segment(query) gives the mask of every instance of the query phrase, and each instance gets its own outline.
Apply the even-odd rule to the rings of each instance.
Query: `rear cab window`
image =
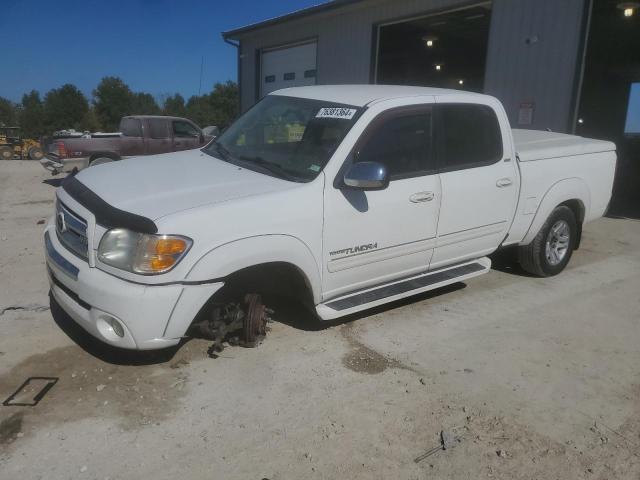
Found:
[[[140,119],[134,118],[126,118],[126,117],[121,120],[120,125],[120,131],[123,136],[132,137],[142,137],[142,128]]]
[[[436,105],[436,131],[439,171],[445,172],[479,167],[493,164],[501,160],[503,153],[503,141],[499,121],[493,108],[485,104],[447,103]]]
[[[151,118],[147,120],[149,129],[149,137],[153,139],[165,139],[170,137],[169,131],[168,124],[167,120],[163,119],[155,118]]]

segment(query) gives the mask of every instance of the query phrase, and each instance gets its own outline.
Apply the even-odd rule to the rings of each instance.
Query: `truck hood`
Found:
[[[240,198],[294,187],[296,184],[237,166],[211,156],[196,149],[182,152],[132,158],[116,162],[95,166],[81,171],[76,178],[105,201],[114,207],[155,220],[173,213],[201,206],[215,204]]]

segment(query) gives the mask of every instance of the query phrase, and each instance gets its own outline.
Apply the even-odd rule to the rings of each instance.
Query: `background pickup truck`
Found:
[[[69,172],[75,169],[80,170],[89,166],[110,162],[133,156],[150,155],[198,148],[209,142],[214,136],[205,134],[196,124],[186,118],[163,116],[128,116],[122,118],[119,130],[120,134],[98,135],[87,137],[48,138],[43,140],[44,157],[41,161],[42,166],[54,174],[61,172]]]
[[[270,301],[277,295],[301,302],[322,320],[329,320],[487,273],[492,263],[487,256],[501,247],[514,246],[523,269],[542,278],[562,272],[580,241],[583,225],[604,215],[611,196],[616,160],[614,143],[548,132],[512,130],[500,101],[485,95],[429,88],[362,85],[301,87],[273,92],[237,120],[219,138],[202,149],[114,163],[89,169],[67,179],[57,191],[56,214],[46,226],[45,239],[50,284],[53,297],[81,326],[106,343],[127,348],[154,349],[177,344],[195,322],[219,343],[234,330],[249,345],[264,332]]]

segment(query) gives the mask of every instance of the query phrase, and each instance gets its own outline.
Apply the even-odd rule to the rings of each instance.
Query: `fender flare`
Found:
[[[587,217],[590,210],[591,203],[590,192],[586,183],[580,178],[574,177],[559,181],[550,187],[543,197],[539,205],[533,220],[526,235],[520,243],[520,245],[527,245],[532,242],[553,210],[558,206],[568,201],[575,200],[579,201],[583,209],[584,214],[583,218]]]
[[[297,268],[306,280],[311,291],[315,304],[320,303],[321,295],[321,282],[320,269],[309,247],[297,237],[283,234],[267,234],[239,239],[216,247],[205,254],[195,263],[187,274],[186,281],[202,282],[214,279],[222,279],[242,269],[268,263],[280,262],[289,264]]]

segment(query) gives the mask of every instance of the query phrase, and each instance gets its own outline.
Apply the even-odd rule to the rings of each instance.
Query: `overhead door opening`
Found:
[[[640,140],[640,49],[640,3],[611,0],[594,0],[588,37],[582,90],[575,128],[578,135],[610,140],[616,143],[618,157],[616,178],[611,209],[615,214],[640,218]]]
[[[375,83],[384,84],[429,86],[479,91],[483,90],[486,55],[488,42],[491,11],[491,3],[485,3],[472,7],[378,26],[377,49],[375,72]]]
[[[314,41],[301,44],[292,45],[271,49],[266,49],[261,52],[260,85],[260,97],[279,89],[300,86],[316,85],[316,63],[317,43]]]

